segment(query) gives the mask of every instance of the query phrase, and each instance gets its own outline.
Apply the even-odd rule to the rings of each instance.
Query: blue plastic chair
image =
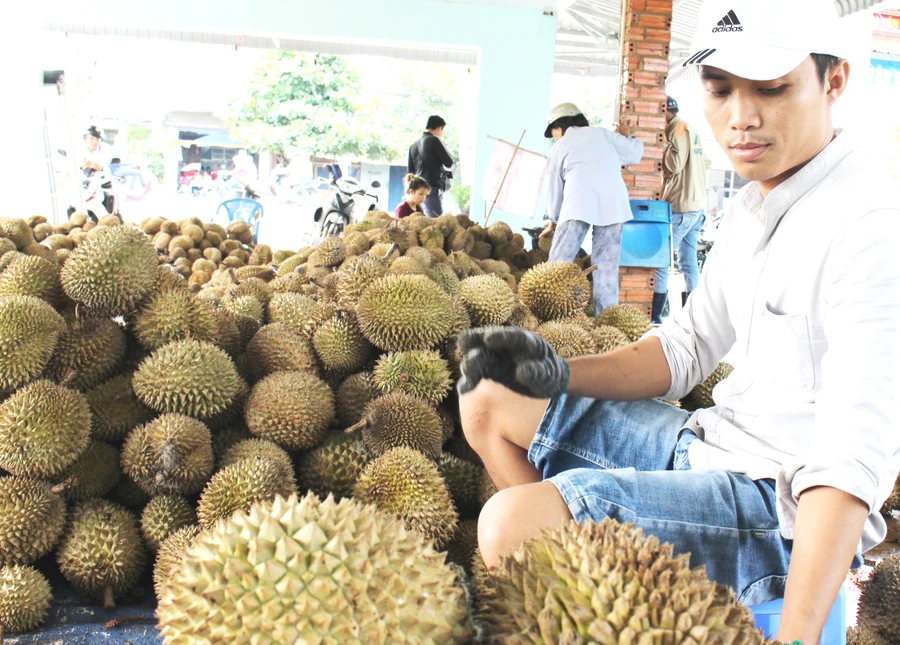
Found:
[[[223,208],[226,212],[229,224],[237,219],[245,221],[249,225],[253,232],[253,243],[257,245],[258,239],[258,231],[260,222],[263,216],[264,210],[262,204],[250,199],[238,198],[224,201],[217,208],[216,214],[217,218]]]
[[[847,622],[846,617],[846,593],[844,587],[842,586],[828,616],[818,645],[846,645]],[[761,629],[767,638],[774,638],[779,626],[783,604],[783,598],[750,606],[757,627]]]

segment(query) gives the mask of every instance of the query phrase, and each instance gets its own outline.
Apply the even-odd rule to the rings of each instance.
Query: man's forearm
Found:
[[[663,395],[670,389],[671,375],[660,341],[654,336],[602,355],[577,358],[569,360],[570,378],[566,392],[570,395],[617,401],[639,400]]]
[[[805,645],[813,645],[818,642],[823,627],[840,586],[845,579],[861,536],[868,513],[867,505],[857,498],[837,489],[828,487],[817,487],[806,490],[800,497],[784,604],[777,639],[788,644],[798,639]]]

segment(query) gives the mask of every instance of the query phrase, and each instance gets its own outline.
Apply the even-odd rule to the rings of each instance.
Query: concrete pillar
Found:
[[[623,167],[623,176],[632,200],[660,200],[663,184],[662,160],[664,151],[666,98],[665,82],[669,67],[668,62],[673,5],[672,0],[622,0],[620,88],[620,121],[636,129],[634,134],[645,143],[644,156],[639,164]],[[620,303],[633,305],[643,309],[649,314],[652,301],[655,268],[620,268]]]
[[[36,214],[42,215],[54,222],[50,199],[50,178],[44,145],[43,128],[43,78],[40,59],[37,54],[43,30],[37,11],[25,8],[20,16],[17,12],[14,27],[10,26],[0,43],[0,59],[16,62],[5,66],[4,87],[10,100],[4,101],[3,117],[7,126],[4,131],[4,153],[0,162],[0,175],[8,181],[4,196],[4,216],[24,218]]]

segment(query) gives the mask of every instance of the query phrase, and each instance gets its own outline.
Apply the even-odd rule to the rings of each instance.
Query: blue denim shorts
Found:
[[[705,566],[708,577],[733,588],[742,602],[751,605],[783,596],[792,544],[781,536],[776,510],[775,481],[754,479],[724,470],[691,470],[687,448],[698,437],[683,427],[688,418],[687,412],[658,401],[610,402],[562,395],[551,400],[528,452],[529,461],[558,489],[576,521],[599,521],[606,517],[634,524],[646,533],[674,545],[675,553],[691,553],[691,566]]]

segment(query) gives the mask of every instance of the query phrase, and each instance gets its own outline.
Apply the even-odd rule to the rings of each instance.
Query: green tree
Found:
[[[150,127],[132,124],[128,126],[128,149],[126,159],[143,159],[148,170],[156,177],[157,181],[163,181],[164,173],[164,155],[161,147],[152,141],[152,131]]]
[[[270,151],[281,157],[292,146],[323,156],[353,156],[390,159],[398,157],[398,150],[387,144],[376,124],[379,106],[375,101],[360,101],[360,79],[342,57],[283,51],[274,51],[269,53],[251,76],[244,91],[229,104],[224,117],[234,136],[248,143],[253,151]]]

